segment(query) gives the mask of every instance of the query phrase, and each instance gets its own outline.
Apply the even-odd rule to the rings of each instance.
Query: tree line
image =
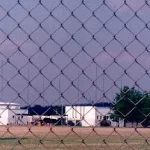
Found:
[[[117,121],[120,119],[124,119],[125,121],[132,122],[137,122],[137,123],[141,122],[143,126],[145,126],[149,125],[150,115],[150,93],[146,91],[143,92],[139,90],[135,89],[135,87],[129,88],[128,86],[124,86],[118,93],[116,93],[115,99],[114,99],[112,107],[112,112],[111,116],[113,120]]]
[[[63,107],[61,106],[46,106],[36,105],[34,106],[26,106],[21,108],[24,109],[28,109],[28,114],[31,115],[43,115],[47,116],[52,115],[61,115],[62,111],[64,114],[65,110],[65,109],[64,105]]]

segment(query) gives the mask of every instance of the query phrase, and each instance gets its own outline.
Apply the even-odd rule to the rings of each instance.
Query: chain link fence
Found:
[[[150,65],[150,0],[44,0],[0,0],[0,101],[0,149],[49,149],[78,149],[102,150],[106,149],[117,150],[115,149],[130,150],[139,149],[146,150],[150,149],[149,135],[150,131],[148,128],[150,124],[150,97],[149,93],[150,87]]]

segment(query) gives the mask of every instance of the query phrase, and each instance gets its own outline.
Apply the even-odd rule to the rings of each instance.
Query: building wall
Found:
[[[9,124],[23,125],[27,125],[28,120],[28,116],[24,115],[27,114],[28,114],[28,110],[18,109],[15,110],[14,108],[13,110],[9,110],[8,113],[8,120]]]
[[[22,115],[17,115],[16,118],[17,124],[20,125],[27,125],[28,123],[28,116]]]
[[[65,111],[66,111],[67,119],[70,120],[74,121],[74,123],[79,120],[81,120],[82,126],[100,126],[100,123],[103,119],[105,115],[109,121],[110,119],[110,115],[111,111],[110,108],[106,107],[101,107],[85,106],[66,106]]]
[[[95,126],[96,124],[96,119],[95,121],[96,116],[96,112],[94,108],[91,106],[72,106],[74,107],[70,106],[66,106],[65,111],[67,116],[67,120],[73,121],[75,124],[77,121],[81,121],[82,126]]]
[[[0,109],[0,125],[7,125],[9,123],[8,120],[8,109]]]
[[[110,108],[106,107],[95,107],[96,113],[96,118],[97,126],[100,126],[100,123],[103,119],[105,115],[108,121],[109,119],[110,121],[110,115],[111,111]]]
[[[17,125],[17,124],[22,125],[26,125],[28,120],[28,116],[27,116],[23,114],[28,114],[28,111],[26,110],[18,109],[20,110],[16,109],[18,110],[12,109],[13,110],[7,109],[0,109],[0,125],[6,125],[10,124]]]
[[[16,124],[25,125],[27,124],[28,118],[28,110],[20,109],[20,105],[16,103],[8,103],[0,102],[0,125]]]

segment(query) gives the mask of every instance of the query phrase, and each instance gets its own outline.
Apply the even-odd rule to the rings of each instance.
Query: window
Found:
[[[97,119],[99,119],[99,116],[97,116]]]
[[[100,116],[100,121],[102,118],[102,116]]]
[[[23,115],[21,117],[23,120]]]
[[[11,117],[14,119],[14,116]]]

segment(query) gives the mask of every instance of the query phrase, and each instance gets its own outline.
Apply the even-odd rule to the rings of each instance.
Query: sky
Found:
[[[140,0],[126,0],[126,4],[123,0],[65,0],[62,1],[58,0],[20,0],[18,4],[16,0],[0,0],[0,97],[1,101],[12,102],[16,102],[22,105],[34,104],[49,105],[68,104],[100,102],[112,102],[116,94],[122,86],[126,85],[131,87],[135,85],[135,81],[139,85],[138,89],[143,91],[145,90],[150,91],[150,85],[149,69],[150,59],[150,22],[150,1]],[[104,92],[106,97],[102,96]],[[145,71],[147,69],[147,75]]]

